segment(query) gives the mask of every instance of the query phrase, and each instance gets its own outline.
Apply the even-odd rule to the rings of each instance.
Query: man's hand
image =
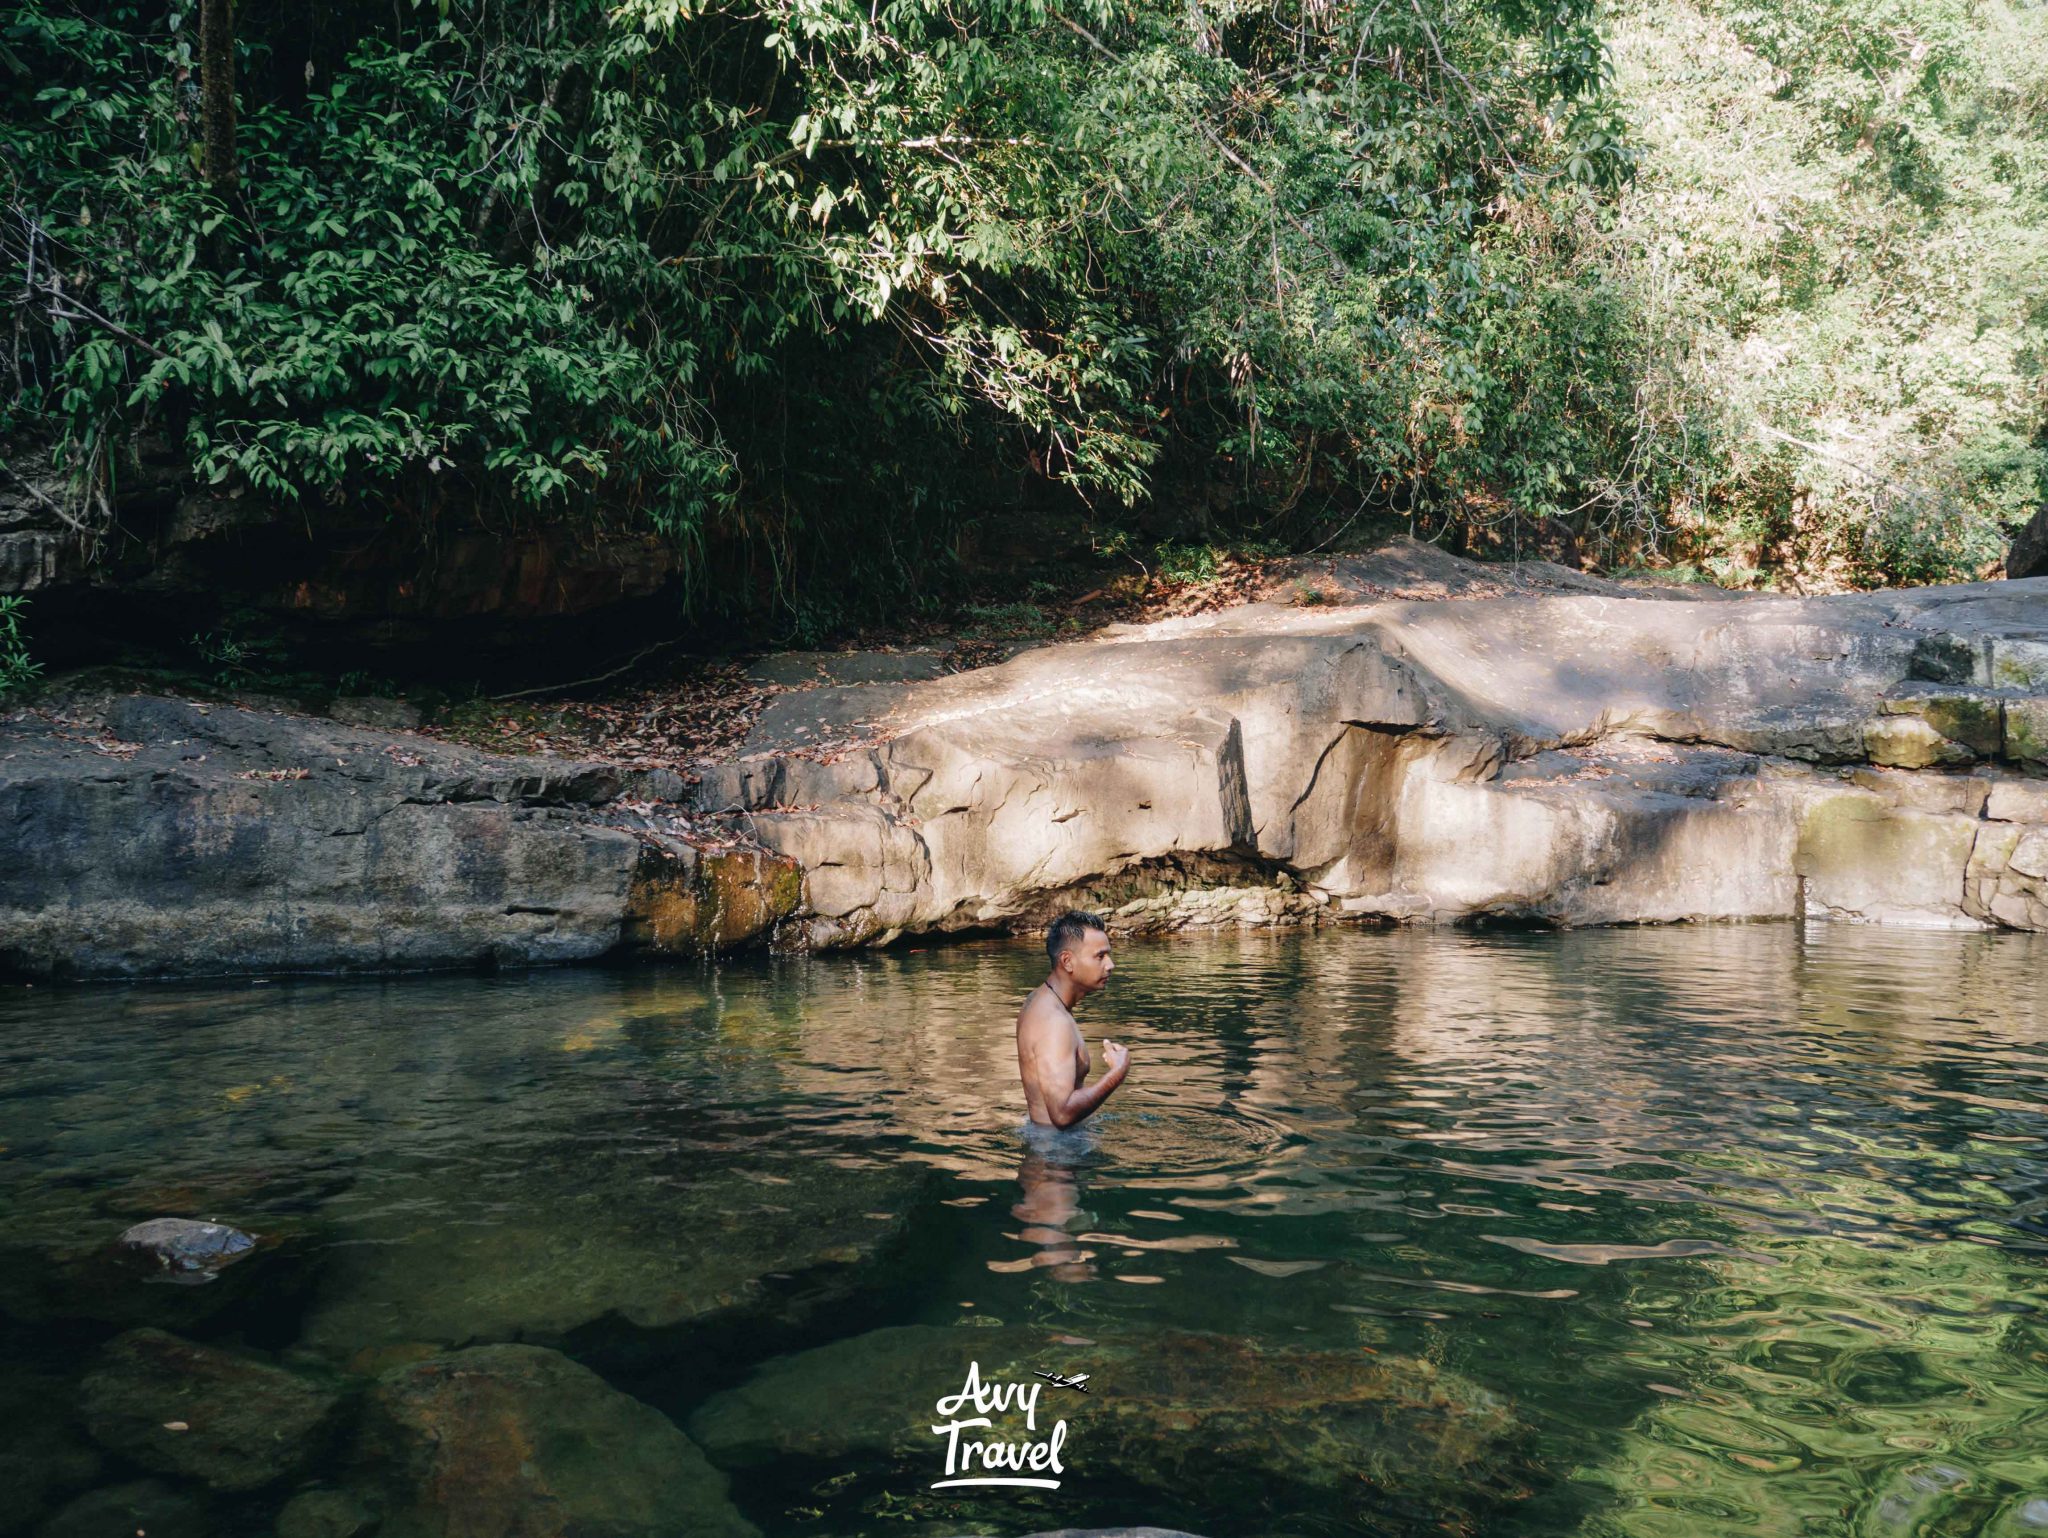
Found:
[[[1121,1078],[1128,1072],[1129,1050],[1116,1041],[1106,1041],[1103,1048],[1106,1074]]]

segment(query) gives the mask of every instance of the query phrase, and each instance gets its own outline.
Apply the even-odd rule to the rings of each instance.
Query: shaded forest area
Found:
[[[1473,553],[1537,555],[1757,587],[1967,579],[1991,569],[2048,484],[2048,8],[1990,0],[1636,0],[1605,9],[1577,0],[894,0],[348,0],[335,4],[25,0],[0,25],[0,265],[14,294],[0,421],[10,484],[55,511],[88,563],[121,544],[124,496],[143,483],[253,508],[294,538],[433,563],[457,539],[539,530],[660,545],[659,624],[813,644],[858,626],[942,616],[1062,560],[1154,575],[1239,555],[1328,549],[1395,525]],[[37,613],[0,608],[1,650],[27,658]],[[247,648],[223,627],[192,644]]]

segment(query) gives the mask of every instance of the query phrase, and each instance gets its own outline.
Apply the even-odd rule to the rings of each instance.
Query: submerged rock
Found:
[[[557,1337],[609,1315],[643,1330],[678,1326],[759,1300],[767,1277],[868,1260],[899,1231],[925,1177],[917,1167],[849,1168],[824,1160],[773,1162],[775,1173],[729,1170],[661,1183],[636,1170],[633,1183],[564,1190],[541,1177],[526,1182],[512,1205],[449,1221],[446,1212],[425,1219],[393,1215],[354,1228],[331,1252],[319,1297],[306,1320],[305,1341],[339,1361],[368,1348],[413,1342],[441,1345]]]
[[[190,1281],[210,1280],[220,1269],[250,1254],[257,1247],[254,1237],[224,1224],[165,1216],[136,1224],[122,1233],[116,1242],[117,1248],[145,1262],[150,1262],[170,1279]]]
[[[551,1350],[502,1344],[452,1353],[397,1368],[380,1379],[368,1397],[363,1450],[373,1467],[387,1471],[390,1502],[379,1538],[754,1538],[756,1532],[728,1501],[725,1480],[690,1440],[658,1411],[609,1387],[595,1374]]]
[[[376,1528],[376,1515],[365,1502],[351,1492],[328,1488],[318,1488],[299,1492],[286,1503],[276,1518],[274,1538],[356,1538]]]
[[[56,1375],[9,1366],[0,1368],[0,1493],[0,1534],[7,1538],[30,1531],[55,1503],[97,1482],[105,1459],[79,1437],[65,1409],[71,1385]]]
[[[1146,1526],[1088,1529],[1063,1529],[1028,1535],[1028,1538],[1198,1538],[1198,1536],[1180,1531]]]
[[[283,1369],[183,1340],[160,1330],[142,1328],[117,1337],[105,1347],[80,1388],[80,1410],[87,1429],[101,1445],[157,1472],[194,1480],[221,1491],[247,1491],[270,1484],[300,1469],[322,1446],[337,1395]]]
[[[37,1530],[37,1538],[128,1538],[132,1535],[144,1535],[148,1538],[216,1538],[217,1531],[202,1502],[157,1480],[145,1480],[94,1490],[66,1504]]]
[[[1043,1439],[1056,1418],[1071,1424],[1062,1458],[1075,1471],[1152,1488],[1198,1504],[1251,1476],[1332,1491],[1430,1492],[1456,1506],[1498,1495],[1516,1425],[1501,1400],[1481,1387],[1419,1361],[1336,1350],[1269,1349],[1224,1336],[1167,1331],[1119,1336],[1080,1350],[1057,1342],[1052,1331],[1013,1327],[966,1329],[903,1325],[769,1362],[745,1384],[708,1400],[688,1422],[689,1432],[715,1461],[733,1468],[793,1455],[832,1463],[865,1454],[911,1465],[924,1474],[944,1467],[945,1440],[933,1432],[936,1400],[960,1390],[970,1362],[978,1363],[981,1380],[1031,1384],[1039,1367],[1090,1373],[1086,1395],[1047,1388],[1040,1397],[1036,1435]],[[993,1439],[1025,1437],[1022,1418],[1014,1414],[983,1435]]]

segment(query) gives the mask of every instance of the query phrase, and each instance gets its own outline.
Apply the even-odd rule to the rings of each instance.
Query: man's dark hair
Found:
[[[1061,954],[1090,932],[1107,932],[1104,920],[1096,914],[1074,910],[1062,914],[1054,920],[1047,933],[1046,948],[1051,964],[1056,967]]]

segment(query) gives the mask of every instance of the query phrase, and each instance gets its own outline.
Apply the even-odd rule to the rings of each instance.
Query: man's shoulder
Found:
[[[1057,1022],[1071,1019],[1071,1015],[1048,986],[1042,983],[1032,990],[1020,1009],[1017,1021],[1019,1030],[1047,1021]]]

